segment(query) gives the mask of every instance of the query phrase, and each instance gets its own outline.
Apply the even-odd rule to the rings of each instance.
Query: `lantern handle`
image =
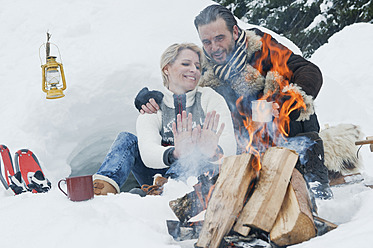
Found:
[[[62,58],[59,48],[56,44],[49,42],[49,44],[54,45],[57,49],[59,56],[59,60],[61,61],[61,65],[62,63],[63,65]],[[39,48],[39,57],[41,65],[42,66],[43,64],[40,51],[41,51],[41,49],[43,46],[46,47],[46,43],[43,43]]]

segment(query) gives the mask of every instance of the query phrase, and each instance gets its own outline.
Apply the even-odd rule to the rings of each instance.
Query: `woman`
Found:
[[[152,184],[154,175],[160,174],[164,177],[167,173],[179,176],[192,174],[191,165],[197,163],[190,163],[192,157],[198,157],[197,173],[201,173],[200,167],[205,165],[223,155],[227,156],[235,154],[236,145],[230,113],[224,99],[212,89],[197,87],[201,74],[201,66],[203,53],[199,47],[193,44],[174,44],[167,48],[161,58],[161,69],[164,85],[163,98],[160,104],[160,110],[155,114],[140,115],[137,120],[136,128],[138,139],[132,134],[125,132],[118,135],[98,172],[94,176],[95,194],[119,193],[122,185],[131,171],[140,185],[147,184]],[[218,130],[219,119],[223,123]],[[174,170],[182,167],[185,171]],[[188,161],[187,166],[181,161]]]

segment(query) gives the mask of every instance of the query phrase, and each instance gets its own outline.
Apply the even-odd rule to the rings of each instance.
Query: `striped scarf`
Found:
[[[247,59],[247,50],[246,52],[247,45],[246,32],[241,30],[240,31],[239,38],[236,40],[235,45],[236,49],[234,53],[230,59],[226,64],[222,65],[214,65],[213,68],[214,74],[220,78],[222,80],[226,80],[232,76],[233,76],[241,72],[245,67]],[[203,49],[204,53],[206,57],[209,62],[212,62],[212,60],[205,50]]]

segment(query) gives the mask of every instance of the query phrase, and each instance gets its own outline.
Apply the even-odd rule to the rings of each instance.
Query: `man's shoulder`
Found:
[[[264,32],[257,28],[248,28],[250,29],[245,29],[246,32],[253,32],[258,35],[263,36]]]
[[[219,79],[214,73],[213,68],[213,64],[208,62],[204,62],[202,66],[203,67],[203,71],[199,84],[202,87],[211,87],[213,88],[219,86],[221,83]]]

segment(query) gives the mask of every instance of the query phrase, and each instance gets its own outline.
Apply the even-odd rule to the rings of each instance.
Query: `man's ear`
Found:
[[[233,28],[233,34],[232,34],[235,41],[238,39],[239,35],[239,30],[237,25],[234,25]]]

